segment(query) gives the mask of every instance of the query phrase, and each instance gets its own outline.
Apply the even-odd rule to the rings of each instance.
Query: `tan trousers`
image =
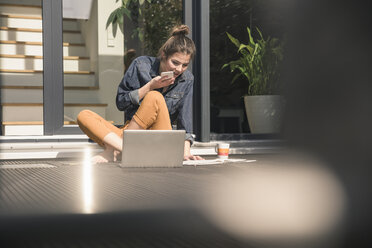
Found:
[[[145,96],[139,108],[133,117],[137,124],[141,126],[143,129],[160,130],[171,130],[171,124],[167,107],[163,95],[156,91],[150,91]],[[127,128],[129,121],[123,127],[119,128],[115,126],[97,114],[89,110],[84,110],[78,113],[77,122],[82,131],[91,139],[103,147],[104,145],[103,139],[108,133],[113,132],[120,137],[123,137],[123,130]]]

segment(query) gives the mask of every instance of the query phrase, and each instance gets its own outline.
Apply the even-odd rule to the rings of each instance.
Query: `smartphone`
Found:
[[[167,79],[173,78],[174,74],[173,71],[165,71],[167,72],[162,72],[161,74],[161,78],[162,77],[169,78]]]

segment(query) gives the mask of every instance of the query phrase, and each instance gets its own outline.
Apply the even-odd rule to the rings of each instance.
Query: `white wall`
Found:
[[[98,73],[98,81],[100,89],[100,99],[109,105],[106,111],[106,119],[111,120],[118,124],[123,123],[124,117],[123,112],[117,110],[115,101],[117,89],[117,87],[123,77],[124,71],[123,57],[124,55],[124,38],[119,29],[115,38],[112,37],[112,33],[110,26],[106,31],[106,23],[110,14],[113,10],[121,5],[121,1],[115,2],[116,1],[98,0],[98,7]],[[110,41],[111,45],[108,45]],[[112,40],[107,39],[112,38]]]

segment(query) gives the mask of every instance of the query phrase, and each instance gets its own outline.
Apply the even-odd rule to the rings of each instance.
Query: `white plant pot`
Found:
[[[248,121],[250,127],[251,133],[259,134],[260,133],[279,133],[281,128],[281,124],[282,114],[284,106],[283,101],[283,97],[278,95],[261,95],[257,96],[244,96],[245,107]]]

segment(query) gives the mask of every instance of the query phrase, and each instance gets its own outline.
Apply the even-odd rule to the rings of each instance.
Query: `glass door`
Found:
[[[76,123],[76,118],[79,112],[84,109],[90,109],[106,117],[104,112],[109,105],[106,101],[106,95],[113,96],[112,88],[107,84],[100,86],[100,81],[115,82],[119,81],[123,74],[122,58],[123,52],[123,42],[120,37],[112,38],[106,29],[105,25],[108,14],[115,7],[101,1],[84,0],[80,1],[60,0],[61,1],[43,0],[44,36],[44,104],[44,135],[69,134],[82,134]],[[106,75],[114,75],[114,80],[106,79]],[[117,114],[118,120],[123,119]],[[105,62],[110,62],[108,67]],[[107,47],[115,49],[105,49]]]
[[[123,124],[125,114],[117,110],[115,102],[117,87],[131,61],[137,56],[144,55],[156,56],[159,48],[173,26],[182,22],[182,0],[144,1],[128,1],[129,5],[124,7],[131,12],[131,16],[122,14],[123,21],[106,25],[111,13],[122,6],[122,1],[73,0],[0,0],[1,8],[0,52],[1,126],[2,135],[48,135],[81,133],[76,124],[76,116],[82,109],[90,109],[117,125]],[[11,133],[7,125],[17,126]]]
[[[1,131],[1,135],[6,136],[29,135],[43,135],[43,50],[42,27],[42,0],[0,0],[0,7],[0,100],[1,106],[0,111]]]
[[[83,109],[91,109],[116,124],[123,124],[124,113],[117,111],[115,101],[116,89],[126,69],[134,58],[141,55],[156,56],[160,45],[167,37],[171,28],[176,24],[181,24],[183,17],[192,30],[193,14],[198,8],[195,0],[175,0],[145,1],[138,0],[124,1],[126,10],[122,14],[124,18],[105,27],[110,15],[118,8],[122,7],[123,1],[109,1],[87,0],[82,1],[62,0],[0,0],[1,7],[0,72],[1,131],[3,136],[7,124],[28,124],[22,130],[18,127],[11,134],[26,135],[30,134],[47,135],[81,133],[76,124],[76,116]],[[23,25],[39,22],[38,27],[24,27],[22,31],[12,26],[6,27],[12,23],[9,19],[23,19]],[[16,7],[27,7],[29,8],[13,12]],[[23,33],[27,33],[31,40],[25,38]],[[10,68],[5,65],[15,65],[19,67]],[[199,33],[193,31],[193,36],[198,37]],[[11,57],[6,59],[3,54]],[[34,124],[31,129],[29,124]],[[14,7],[10,5],[22,5]],[[8,118],[11,111],[13,114]]]

